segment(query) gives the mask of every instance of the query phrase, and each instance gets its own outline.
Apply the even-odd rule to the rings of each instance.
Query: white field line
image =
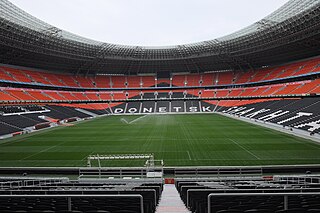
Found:
[[[187,153],[190,161],[191,159],[192,161],[190,154],[188,150]]]
[[[119,119],[127,124],[129,124],[129,122],[124,118]]]
[[[262,159],[266,161],[271,160],[283,160],[283,161],[292,159],[297,160],[317,160],[320,158],[314,158],[310,157],[312,158],[289,158],[291,159],[287,158],[264,158]],[[204,160],[216,160],[231,161],[246,160],[248,159],[227,159],[219,158],[221,159],[217,158],[201,158],[197,159],[197,161]],[[175,159],[165,159],[168,160],[177,160]],[[265,166],[264,164],[263,166]],[[269,164],[268,166],[270,166]],[[280,166],[279,164],[278,166]]]
[[[250,151],[248,150],[237,142],[229,138],[227,139],[231,141],[247,152],[256,158],[256,159],[261,160],[260,158]]]
[[[63,143],[60,143],[56,145],[50,147],[35,153],[27,156],[21,159],[20,160],[20,161],[25,160],[39,154],[47,151],[54,148],[58,147],[58,146],[63,144],[66,142],[61,142]]]
[[[147,114],[145,115],[140,117],[133,120],[128,123],[129,124],[133,123],[147,116]]]
[[[94,151],[92,151],[92,153],[91,151],[89,155],[87,155],[80,160],[83,161],[88,158],[88,156],[93,154]]]

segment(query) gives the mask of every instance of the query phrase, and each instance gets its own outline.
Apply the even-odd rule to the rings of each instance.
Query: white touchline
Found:
[[[187,151],[188,157],[189,155],[189,160],[192,160],[190,155],[189,151]]]
[[[227,139],[231,141],[247,152],[253,156],[257,159],[262,160],[260,158],[250,151],[245,148],[235,141],[229,138]]]
[[[145,115],[140,117],[133,120],[128,123],[129,124],[134,123],[134,122],[143,118],[147,116],[147,114]]]

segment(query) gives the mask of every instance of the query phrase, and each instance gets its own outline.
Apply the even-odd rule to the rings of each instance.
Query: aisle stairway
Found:
[[[157,208],[156,213],[190,213],[190,211],[186,208],[179,195],[177,189],[176,189],[174,184],[165,184],[164,187],[160,201],[160,202]]]

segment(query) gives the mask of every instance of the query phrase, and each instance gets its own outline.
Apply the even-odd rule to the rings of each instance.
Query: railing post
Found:
[[[189,190],[187,190],[187,206],[189,209]],[[183,185],[181,188],[181,192],[183,187]]]
[[[72,208],[71,197],[67,197],[68,207],[68,211],[72,211]]]
[[[284,195],[284,210],[288,210],[288,195]]]
[[[144,213],[143,198],[143,197],[144,196],[140,195],[140,203],[141,213]]]
[[[210,199],[211,201],[211,196],[209,193],[207,200],[208,203],[207,204],[208,211],[206,212],[211,213],[211,206]]]

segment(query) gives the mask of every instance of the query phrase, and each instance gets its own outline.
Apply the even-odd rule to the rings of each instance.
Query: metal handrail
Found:
[[[210,193],[213,194],[235,194],[233,193],[240,194],[247,194],[262,193],[266,194],[271,193],[277,193],[278,195],[278,192],[267,192],[270,191],[279,191],[280,194],[282,190],[283,191],[285,190],[290,191],[295,191],[293,192],[285,192],[288,193],[310,193],[305,191],[318,190],[320,189],[318,188],[289,188],[285,189],[281,188],[275,188],[257,189],[235,189],[230,188],[232,189],[191,189],[187,190],[187,197],[186,195],[187,201],[187,205],[189,208],[189,203],[190,197],[189,192],[202,192],[211,191],[220,192],[218,193]],[[247,192],[248,193],[242,192],[233,192],[229,193],[228,191],[237,191],[235,190],[244,191],[251,191],[251,192],[253,193]],[[317,192],[309,192],[312,193],[319,193]],[[253,192],[252,191],[256,191],[258,192]]]
[[[99,194],[99,195],[94,194],[82,195],[67,195],[69,194],[61,195],[36,195],[32,194],[34,195],[0,195],[0,198],[5,197],[15,198],[16,197],[32,197],[36,198],[43,197],[62,197],[67,198],[68,206],[68,211],[72,211],[72,207],[71,202],[72,204],[72,198],[91,197],[95,197],[93,198],[100,197],[124,197],[139,198],[140,202],[140,209],[141,209],[140,213],[144,213],[143,202],[143,196],[138,194],[126,195],[121,194],[113,195],[103,195]]]
[[[288,208],[288,196],[294,196],[305,195],[309,196],[316,195],[320,195],[320,192],[315,192],[313,193],[308,192],[304,193],[225,193],[221,194],[217,193],[212,193],[208,195],[208,200],[207,198],[208,206],[208,213],[211,213],[211,198],[214,197],[219,196],[223,197],[232,196],[283,196],[284,198],[284,210],[287,210]]]
[[[262,167],[242,168],[243,167],[237,168],[238,167],[232,168],[228,168],[219,167],[215,168],[208,169],[204,168],[199,168],[201,169],[196,168],[192,169],[188,168],[177,168],[174,170],[174,174],[176,177],[179,176],[186,176],[191,174],[197,176],[211,175],[216,176],[218,177],[233,174],[231,175],[242,176],[257,175],[261,175],[263,174]]]

